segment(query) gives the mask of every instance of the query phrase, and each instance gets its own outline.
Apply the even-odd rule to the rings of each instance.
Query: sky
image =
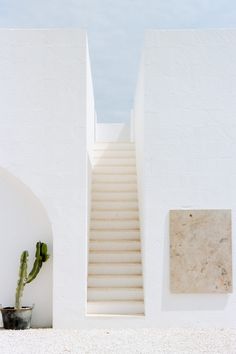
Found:
[[[0,27],[21,27],[25,28],[64,27],[87,29],[95,95],[96,110],[98,115],[98,122],[127,122],[129,118],[133,103],[144,34],[145,29],[213,28],[224,27],[236,27],[236,0],[231,0],[0,0]]]

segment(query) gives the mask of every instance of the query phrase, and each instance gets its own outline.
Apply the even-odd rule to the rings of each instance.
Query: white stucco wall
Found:
[[[147,31],[137,90],[135,105],[135,130],[139,172],[140,197],[142,213],[142,237],[144,245],[144,269],[146,316],[145,324],[149,326],[199,326],[203,327],[236,326],[236,291],[229,295],[219,294],[170,294],[169,289],[169,270],[168,213],[170,209],[193,208],[202,209],[213,208],[232,209],[233,235],[233,269],[236,270],[236,246],[235,237],[236,207],[236,125],[235,121],[236,107],[235,93],[236,89],[236,30],[222,30],[217,30]]]
[[[0,163],[4,178],[10,173],[10,180],[15,181],[19,187],[14,194],[8,179],[0,179],[1,213],[6,212],[8,216],[2,223],[1,242],[6,234],[10,241],[6,245],[11,248],[17,230],[20,241],[11,255],[4,253],[1,262],[9,258],[12,264],[8,274],[12,277],[0,302],[5,304],[11,296],[15,278],[13,272],[18,261],[16,254],[24,248],[32,250],[36,239],[43,233],[51,246],[51,231],[53,238],[53,322],[55,327],[77,328],[83,327],[200,326],[235,326],[236,295],[203,294],[195,295],[174,295],[169,293],[168,210],[175,208],[232,208],[233,231],[235,227],[235,190],[236,162],[234,157],[236,128],[235,121],[236,105],[234,97],[236,82],[236,30],[172,31],[151,31],[147,32],[137,91],[134,114],[142,230],[146,318],[106,318],[86,317],[87,257],[87,233],[89,222],[89,183],[91,159],[91,149],[94,139],[94,105],[86,35],[84,31],[74,30],[2,30],[0,35]],[[25,293],[25,300],[50,310],[51,276],[52,264],[48,263],[34,285]],[[51,321],[51,316],[40,311],[42,317],[37,317],[35,308],[35,325],[43,325]],[[23,222],[20,224],[17,208],[13,212],[7,202],[20,207]],[[109,131],[105,127],[100,132],[109,138]],[[236,246],[233,238],[234,269]],[[0,275],[5,280],[6,268]],[[11,227],[6,222],[12,217]],[[116,135],[119,130],[110,127]],[[21,207],[24,198],[27,202]]]
[[[130,127],[128,123],[97,123],[96,126],[96,141],[99,142],[129,142],[131,138],[130,133]]]
[[[78,327],[85,318],[86,296],[87,238],[87,194],[88,190],[87,145],[93,138],[87,134],[88,121],[93,118],[93,96],[89,67],[86,33],[77,29],[18,30],[0,29],[0,167],[4,168],[30,188],[43,205],[50,221],[53,237],[53,322],[55,327]],[[35,225],[31,243],[29,239],[29,231],[26,235],[21,227],[18,236],[29,249],[41,227]],[[42,279],[38,278],[40,295],[44,301],[50,301]],[[1,229],[1,241],[4,242],[5,231]],[[31,302],[37,302],[32,293]],[[8,298],[4,297],[0,302],[6,302]],[[17,245],[18,251],[22,249],[21,244]],[[15,253],[9,256],[15,259]]]
[[[28,188],[4,169],[0,168],[0,213],[1,245],[0,268],[0,281],[1,287],[0,294],[1,304],[4,306],[14,306],[16,285],[18,280],[18,276],[21,252],[24,250],[29,250],[29,260],[28,273],[31,269],[34,261],[35,253],[35,243],[40,240],[47,243],[52,254],[52,232],[50,222],[44,208],[39,201]],[[40,273],[34,281],[25,287],[23,299],[22,301],[24,305],[30,305],[35,304],[34,313],[32,320],[32,327],[50,327],[52,324],[52,257],[48,262],[44,264]]]

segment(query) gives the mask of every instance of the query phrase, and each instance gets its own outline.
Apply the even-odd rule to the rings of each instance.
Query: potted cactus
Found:
[[[2,317],[3,321],[3,325],[5,329],[29,329],[31,325],[31,321],[33,306],[21,306],[21,301],[25,285],[32,282],[38,274],[44,262],[45,262],[49,259],[49,255],[47,251],[47,244],[39,241],[36,246],[35,260],[32,269],[28,275],[27,271],[29,254],[28,251],[23,251],[20,258],[19,276],[16,289],[15,300],[15,307],[7,307],[1,308]]]

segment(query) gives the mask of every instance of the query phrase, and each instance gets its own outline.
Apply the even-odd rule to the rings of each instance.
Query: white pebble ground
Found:
[[[12,331],[0,330],[0,354],[7,354],[91,354],[134,354],[169,353],[178,354],[183,353],[190,354],[194,353],[225,354],[236,354],[236,329],[212,329],[208,330],[190,329],[136,329],[131,329],[117,330],[113,329],[101,330],[66,330],[36,329],[38,330]]]

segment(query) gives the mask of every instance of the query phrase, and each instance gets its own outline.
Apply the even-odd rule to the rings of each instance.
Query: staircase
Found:
[[[142,275],[141,250],[139,227],[139,216],[137,194],[137,187],[135,157],[134,144],[130,143],[96,143],[94,149],[94,164],[92,176],[92,196],[89,250],[87,310],[87,314],[102,315],[127,315],[132,316],[144,314],[144,309]]]

